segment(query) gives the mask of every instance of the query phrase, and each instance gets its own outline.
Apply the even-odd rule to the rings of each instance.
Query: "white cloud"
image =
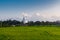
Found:
[[[46,20],[51,21],[53,21],[60,20],[60,3],[58,3],[54,5],[50,8],[49,6],[49,9],[43,10],[41,12],[37,12],[35,15],[37,16],[38,19],[40,16],[40,20],[42,17],[42,19],[48,21]]]
[[[41,10],[35,11],[31,13],[25,12],[27,13],[23,12],[21,15],[21,17],[25,16],[27,19],[28,20],[38,21],[36,20],[41,21],[53,21],[60,20],[60,3],[55,3],[57,4],[51,5],[51,7],[45,9],[40,11]]]
[[[32,16],[27,13],[23,12],[21,15],[25,17],[30,17]]]

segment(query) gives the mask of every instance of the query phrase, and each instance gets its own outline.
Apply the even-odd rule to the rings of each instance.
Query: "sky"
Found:
[[[23,18],[24,16],[27,21],[55,21],[60,20],[60,0],[0,0],[0,20],[14,19],[18,20],[22,20]]]

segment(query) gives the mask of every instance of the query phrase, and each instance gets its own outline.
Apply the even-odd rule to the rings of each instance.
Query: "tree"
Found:
[[[30,26],[33,26],[34,24],[34,22],[33,21],[29,21],[27,24]]]
[[[37,21],[33,24],[36,25],[40,25],[42,23],[39,21]]]

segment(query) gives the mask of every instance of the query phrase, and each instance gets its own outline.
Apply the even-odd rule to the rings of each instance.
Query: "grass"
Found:
[[[44,26],[46,27],[12,27],[0,28],[0,40],[60,40],[60,27],[48,27]]]

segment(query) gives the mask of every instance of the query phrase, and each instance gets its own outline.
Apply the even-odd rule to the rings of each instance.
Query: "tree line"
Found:
[[[29,21],[26,23],[23,22],[23,21],[11,20],[7,20],[5,21],[0,21],[0,27],[9,27],[22,26],[34,26],[47,25],[60,25],[60,21],[56,21],[52,22],[46,21],[47,22],[41,21],[42,22],[38,21],[33,22],[35,21]]]

